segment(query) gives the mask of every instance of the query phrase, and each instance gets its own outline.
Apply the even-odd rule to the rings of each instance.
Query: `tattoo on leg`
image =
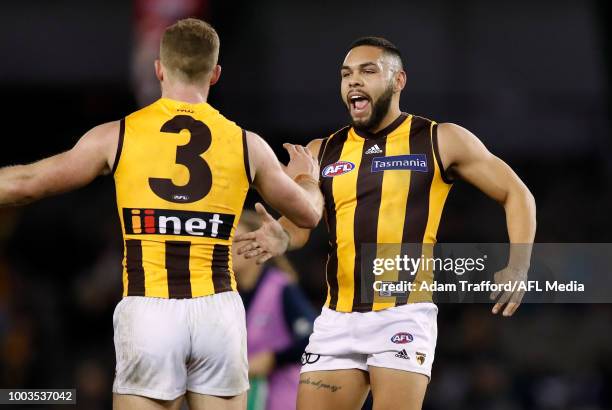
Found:
[[[309,377],[305,379],[300,379],[299,384],[302,384],[314,386],[317,390],[320,389],[327,389],[334,393],[338,390],[342,388],[340,385],[337,385],[325,383],[320,379],[316,381],[312,380]]]

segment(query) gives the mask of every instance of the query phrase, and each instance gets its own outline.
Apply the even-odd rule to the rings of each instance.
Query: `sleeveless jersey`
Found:
[[[406,255],[412,258],[431,256],[433,247],[422,244],[434,244],[444,204],[452,183],[441,170],[437,142],[437,123],[414,115],[403,114],[389,126],[375,134],[360,132],[351,127],[346,127],[324,140],[320,148],[321,186],[325,201],[325,216],[330,236],[330,248],[326,269],[328,292],[326,304],[330,309],[346,312],[379,310],[408,303],[431,301],[431,292],[407,292],[391,296],[374,290],[375,282],[411,282],[418,288],[422,282],[433,282],[433,271],[424,269],[410,273],[405,270],[389,270],[379,277],[372,272],[373,258],[394,258],[398,255]]]
[[[163,98],[121,120],[119,145],[113,169],[117,203],[124,239],[123,278],[124,296],[141,296],[167,298],[189,298],[236,290],[236,285],[231,262],[231,243],[251,180],[245,131],[222,115],[207,103],[191,104]]]

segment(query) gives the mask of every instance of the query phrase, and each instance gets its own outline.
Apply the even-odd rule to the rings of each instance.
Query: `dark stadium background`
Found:
[[[283,141],[302,143],[328,135],[348,121],[339,97],[339,67],[348,44],[359,35],[385,35],[402,49],[409,80],[401,101],[405,111],[467,127],[513,167],[532,190],[538,203],[538,242],[610,242],[612,193],[610,82],[612,76],[610,32],[611,8],[606,1],[362,1],[340,2],[232,1],[50,1],[2,2],[0,13],[1,166],[31,161],[70,148],[80,135],[96,124],[119,118],[145,102],[146,81],[152,74],[150,32],[187,13],[208,18],[221,34],[222,81],[212,89],[210,102],[241,125],[263,135],[284,161]],[[82,190],[17,209],[0,209],[0,388],[78,388],[79,409],[109,409],[114,361],[111,316],[120,295],[120,243],[112,179],[105,176]],[[493,318],[487,305],[446,305],[440,305],[438,349],[424,409],[544,409],[612,409],[612,308],[608,305],[523,305],[513,319]],[[506,240],[503,209],[466,184],[458,183],[451,192],[440,229],[439,242],[501,242]],[[305,250],[290,254],[301,275],[301,284],[318,309],[324,300],[326,232],[320,227]]]

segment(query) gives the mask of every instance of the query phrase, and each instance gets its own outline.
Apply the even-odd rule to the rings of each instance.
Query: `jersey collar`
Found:
[[[362,130],[358,130],[352,126],[352,128],[357,135],[363,138],[368,139],[374,139],[382,137],[387,135],[391,133],[400,126],[403,122],[409,115],[406,113],[401,113],[396,119],[385,128],[374,133],[367,131]]]

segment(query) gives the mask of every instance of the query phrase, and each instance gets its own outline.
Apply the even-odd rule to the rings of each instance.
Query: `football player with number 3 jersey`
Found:
[[[115,310],[113,320],[117,364],[113,392],[113,406],[116,410],[139,409],[179,409],[185,396],[191,409],[244,409],[248,387],[245,315],[243,304],[237,292],[231,260],[231,244],[249,186],[253,185],[267,202],[299,227],[312,228],[319,222],[322,212],[322,198],[318,186],[319,167],[303,146],[284,144],[290,155],[289,165],[283,170],[272,150],[263,139],[232,122],[207,103],[209,88],[219,80],[222,68],[218,65],[219,39],[211,25],[196,19],[184,19],[167,28],[161,40],[160,59],[155,61],[155,71],[161,85],[162,99],[120,120],[97,126],[85,134],[71,150],[28,165],[0,168],[0,206],[18,205],[83,186],[99,175],[112,174],[115,179],[117,203],[124,239],[123,298]]]

